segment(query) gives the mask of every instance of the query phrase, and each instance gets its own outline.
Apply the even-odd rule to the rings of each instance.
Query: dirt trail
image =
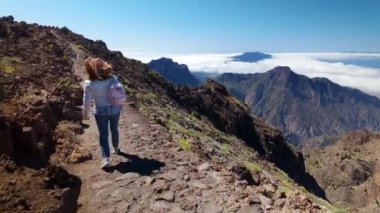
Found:
[[[123,153],[119,155],[112,155],[112,168],[107,172],[100,169],[100,156],[96,126],[91,125],[81,137],[82,145],[93,153],[94,159],[73,167],[72,172],[79,176],[83,183],[79,200],[80,205],[79,212],[89,212],[93,211],[102,212],[163,212],[169,210],[181,212],[181,208],[192,210],[206,197],[212,200],[211,192],[201,193],[219,180],[218,174],[214,174],[215,180],[202,173],[195,172],[200,163],[199,159],[187,152],[181,151],[169,140],[169,136],[162,127],[151,123],[132,109],[126,106],[120,120],[120,146]],[[195,191],[198,197],[191,196]]]
[[[83,62],[88,56],[86,53],[77,46],[73,45],[75,44],[70,44],[71,48],[72,48],[76,55],[73,66],[73,70],[75,74],[76,75],[81,78],[84,79],[85,73]],[[83,82],[82,83],[83,85]]]
[[[120,147],[123,153],[119,155],[112,155],[112,168],[107,172],[100,169],[100,155],[98,141],[98,134],[92,118],[89,122],[90,126],[80,138],[82,146],[90,151],[95,158],[82,164],[74,165],[70,170],[82,179],[82,187],[79,199],[79,212],[183,212],[187,210],[191,212],[219,212],[228,208],[238,210],[239,204],[231,199],[229,192],[239,191],[239,187],[235,189],[225,186],[229,182],[225,178],[231,179],[227,172],[219,171],[213,171],[212,166],[203,162],[193,153],[179,150],[176,144],[171,141],[165,129],[159,125],[150,123],[147,119],[131,108],[126,106],[122,114],[120,122]]]

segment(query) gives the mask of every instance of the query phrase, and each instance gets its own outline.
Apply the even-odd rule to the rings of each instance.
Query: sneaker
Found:
[[[103,158],[102,162],[101,163],[101,168],[103,169],[107,168],[111,166],[109,158]]]
[[[121,153],[120,148],[117,147],[113,149],[112,153],[115,154],[120,154]]]

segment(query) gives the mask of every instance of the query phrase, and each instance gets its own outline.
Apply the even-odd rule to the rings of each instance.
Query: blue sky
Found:
[[[168,52],[235,52],[252,51],[279,52],[362,51],[380,52],[380,0],[374,0],[34,0],[0,0],[0,16],[7,15],[12,15],[19,21],[35,22],[43,25],[66,26],[74,31],[92,39],[100,39],[106,42],[111,49],[119,49]]]

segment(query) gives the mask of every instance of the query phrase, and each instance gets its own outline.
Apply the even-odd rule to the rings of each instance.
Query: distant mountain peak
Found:
[[[276,67],[269,71],[269,72],[273,71],[278,72],[293,72],[289,66],[278,66]]]
[[[273,57],[271,55],[259,52],[244,52],[243,54],[234,56],[231,58],[235,61],[245,62],[254,63],[265,59],[269,59]]]
[[[286,66],[278,66],[267,72],[267,73],[272,76],[284,76],[289,77],[289,76],[293,78],[293,80],[296,79],[302,78],[309,81],[317,83],[321,83],[333,85],[340,87],[342,87],[341,86],[327,78],[323,77],[318,77],[310,78],[304,75],[294,72],[290,67]]]
[[[163,57],[158,59],[150,61],[147,65],[152,69],[159,73],[165,78],[173,84],[193,87],[200,85],[200,81],[195,77],[191,74],[186,64],[180,64],[174,61],[170,58]]]
[[[288,75],[292,74],[297,75],[299,74],[297,74],[291,70],[291,68],[287,66],[278,66],[274,68],[273,69],[268,71],[268,73],[273,74],[283,74]]]
[[[179,63],[175,62],[170,58],[165,57],[161,57],[161,58],[154,60],[150,61],[153,62],[159,61],[163,62],[174,63],[178,64]]]
[[[299,74],[298,74],[291,70],[291,68],[287,66],[278,66],[269,71],[268,70],[267,75],[274,79],[277,79],[278,82],[289,82],[296,81],[303,78],[305,78],[307,77]]]

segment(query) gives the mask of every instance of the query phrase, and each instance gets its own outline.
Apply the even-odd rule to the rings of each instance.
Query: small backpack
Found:
[[[110,84],[108,88],[108,99],[112,106],[113,105],[122,105],[125,103],[127,96],[123,85],[118,81],[116,77],[112,76],[112,79]]]

